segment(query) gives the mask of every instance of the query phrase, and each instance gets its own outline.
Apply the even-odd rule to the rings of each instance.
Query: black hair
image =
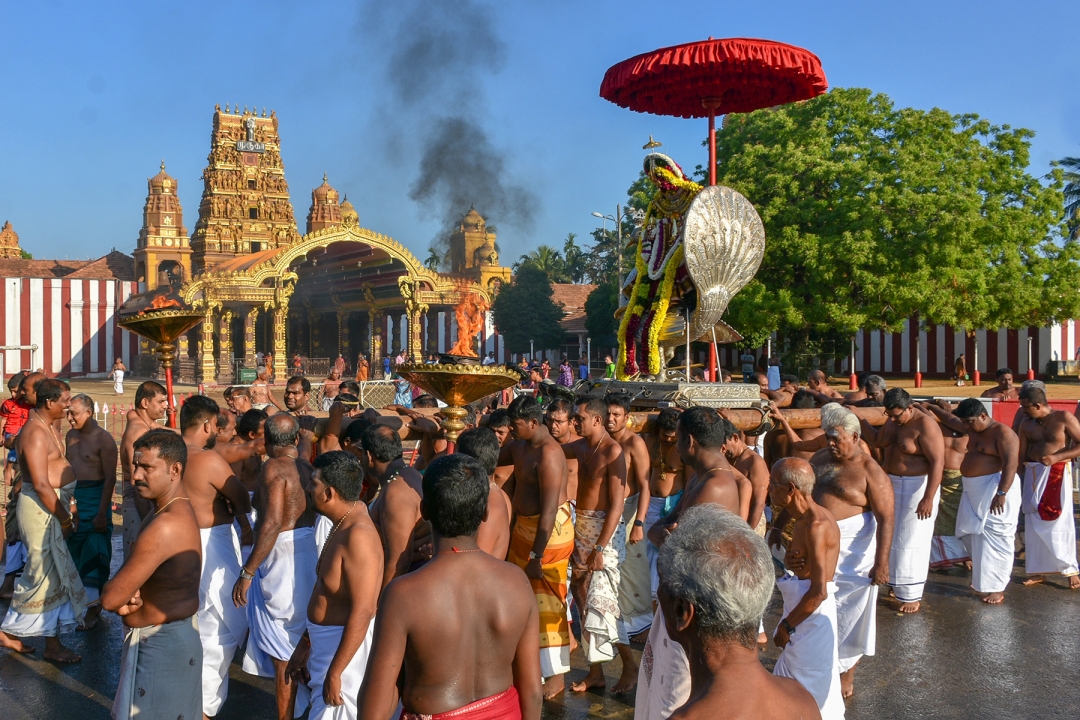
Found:
[[[41,409],[46,408],[49,401],[57,402],[62,396],[64,391],[69,390],[68,385],[60,380],[47,378],[39,382],[36,387],[36,408]]]
[[[802,409],[813,409],[816,405],[816,399],[813,394],[806,390],[800,389],[793,395],[791,403],[791,408]]]
[[[680,415],[678,427],[691,436],[701,447],[709,449],[718,449],[732,436],[738,433],[734,425],[720,416],[715,409],[701,406],[695,406],[686,410]]]
[[[143,400],[152,400],[158,396],[166,394],[166,389],[160,384],[154,381],[146,381],[139,385],[135,395],[135,409],[142,409],[142,404]]]
[[[498,439],[493,430],[485,427],[476,427],[462,432],[458,439],[456,448],[457,452],[474,458],[479,461],[489,476],[493,475],[497,467],[500,450],[500,445]]]
[[[608,393],[604,396],[603,401],[605,405],[605,412],[607,407],[616,406],[621,407],[628,416],[631,411],[631,399],[628,393],[621,392],[615,393]]]
[[[997,370],[995,375],[997,379],[999,379],[1006,375],[1012,375],[1013,371],[1009,367],[1004,367]]]
[[[553,398],[545,407],[545,414],[549,415],[560,412],[567,414],[568,419],[572,417],[574,413],[573,407],[570,402],[562,398]]]
[[[1036,387],[1029,387],[1021,390],[1019,394],[1019,399],[1028,401],[1029,403],[1038,404],[1046,404],[1046,396],[1044,390]],[[40,401],[41,394],[39,390],[39,407],[41,406]]]
[[[255,435],[259,430],[260,426],[267,420],[268,414],[263,410],[254,408],[243,413],[238,420],[237,425],[237,432],[241,437],[249,439]]]
[[[580,412],[582,408],[591,415],[598,416],[604,420],[606,417],[607,409],[609,404],[606,401],[606,396],[604,399],[594,396],[580,396],[576,399],[575,403]]]
[[[676,432],[678,425],[678,421],[681,414],[680,411],[674,408],[665,408],[660,411],[657,420],[657,426],[659,430],[667,433]]]
[[[319,455],[313,463],[314,469],[319,472],[319,478],[321,482],[334,489],[345,501],[354,502],[360,498],[363,481],[364,471],[358,460],[350,453],[342,451],[329,451]]]
[[[305,394],[310,393],[311,387],[310,381],[305,376],[297,375],[292,377],[287,381],[286,386],[287,387],[291,385],[300,384]]]
[[[436,398],[429,394],[423,394],[413,399],[412,405],[414,409],[419,408],[438,408],[438,402]]]
[[[447,538],[476,535],[487,510],[489,491],[488,475],[479,461],[469,456],[459,453],[438,458],[427,467],[423,477],[423,498],[425,514],[435,531],[440,537]]]
[[[403,453],[400,437],[394,430],[384,425],[373,425],[364,430],[361,437],[361,443],[364,450],[371,453],[378,462],[388,463],[402,457]]]
[[[231,417],[236,417],[233,413],[227,410],[220,410],[217,416],[217,423],[219,430],[224,428],[228,426],[230,416]]]
[[[352,395],[355,397],[359,398],[360,392],[360,384],[353,380],[345,380],[340,383],[339,388],[339,393]]]
[[[797,386],[800,382],[799,377],[793,374],[784,374],[780,376],[781,382],[786,382],[794,384]]]
[[[886,392],[883,399],[883,405],[887,410],[898,409],[906,409],[910,407],[912,403],[912,399],[909,393],[903,388],[893,388]]]
[[[500,408],[493,411],[489,416],[487,426],[492,429],[504,427],[509,427],[511,424],[507,410],[503,408]]]
[[[864,389],[867,381],[873,373],[869,371],[864,371],[857,374],[857,387],[860,389]]]
[[[957,417],[963,419],[978,417],[986,413],[986,409],[982,402],[975,398],[966,398],[960,402],[953,414]]]
[[[180,424],[181,432],[185,431],[190,427],[206,422],[219,415],[219,406],[213,399],[202,395],[194,395],[185,400],[180,407]]]
[[[18,390],[26,376],[24,370],[12,375],[7,384],[8,388],[13,392]]]
[[[158,428],[149,431],[136,439],[133,445],[133,452],[144,450],[156,449],[159,455],[165,462],[167,466],[180,462],[182,472],[186,469],[186,465],[188,453],[186,444],[180,435],[171,430],[163,428]]]
[[[540,405],[535,398],[527,395],[522,395],[511,402],[507,409],[508,416],[511,421],[518,420],[542,422],[543,411]]]
[[[352,419],[343,434],[342,440],[346,440],[353,445],[360,446],[363,434],[365,430],[373,425],[371,421],[362,417],[357,417]]]
[[[233,392],[235,388],[231,386],[224,388],[222,393],[223,399],[227,401],[230,399]]]
[[[287,447],[296,445],[298,439],[300,426],[296,418],[289,413],[279,412],[267,419],[264,428],[265,446],[270,447]]]

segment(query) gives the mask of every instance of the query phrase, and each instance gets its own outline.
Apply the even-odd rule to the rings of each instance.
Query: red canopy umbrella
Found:
[[[600,95],[611,102],[634,111],[688,118],[709,117],[709,184],[715,186],[715,117],[717,113],[746,112],[811,98],[826,92],[828,85],[819,58],[809,51],[780,42],[743,38],[711,39],[665,48],[633,57],[609,68],[600,87]]]

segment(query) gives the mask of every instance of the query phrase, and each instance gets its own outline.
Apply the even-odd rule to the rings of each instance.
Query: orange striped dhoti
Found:
[[[569,669],[570,630],[567,618],[567,587],[569,559],[574,551],[574,531],[569,501],[559,507],[552,533],[541,560],[543,575],[541,580],[529,579],[538,604],[539,611],[541,666],[542,674],[545,678],[567,673]],[[528,562],[536,537],[539,515],[533,516],[517,516],[510,544],[508,560],[524,569]]]

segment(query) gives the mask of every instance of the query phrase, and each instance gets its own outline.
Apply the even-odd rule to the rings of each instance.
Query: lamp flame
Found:
[[[182,309],[183,305],[175,299],[168,298],[164,293],[153,298],[149,306],[138,313],[140,316],[151,310],[157,310],[167,308],[178,308]]]
[[[449,350],[449,354],[467,357],[479,357],[474,349],[474,338],[484,326],[489,305],[482,297],[474,293],[470,293],[454,308],[458,329],[458,339],[456,344]]]

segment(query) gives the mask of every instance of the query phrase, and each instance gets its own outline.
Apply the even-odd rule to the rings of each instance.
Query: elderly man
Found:
[[[937,405],[926,406],[946,425],[955,430],[965,429],[969,437],[966,453],[961,464],[963,492],[956,521],[956,534],[965,545],[972,562],[972,587],[977,593],[984,594],[983,601],[990,604],[998,604],[1004,601],[1004,591],[1011,577],[1014,560],[1014,540],[1022,502],[1017,470],[1019,463],[1019,440],[1010,428],[988,416],[983,404],[978,399],[966,398],[952,413]]]
[[[856,392],[848,394],[841,403],[845,405],[860,407],[878,407],[882,405],[887,387],[885,380],[876,374],[860,374],[859,379],[859,388]]]
[[[1043,582],[1047,574],[1060,574],[1068,579],[1070,589],[1080,589],[1080,571],[1078,567],[1073,512],[1071,460],[1080,456],[1080,421],[1072,414],[1050,408],[1043,390],[1028,388],[1019,393],[1020,404],[1027,416],[1020,425],[1019,440],[1019,456],[1025,467],[1023,479],[1023,510],[1025,514],[1025,570],[1030,577],[1023,584],[1030,585]]]
[[[895,388],[885,393],[884,404],[888,419],[880,431],[861,420],[865,440],[870,446],[885,449],[884,470],[888,473],[893,486],[895,502],[894,511],[896,519],[889,566],[891,583],[902,613],[919,612],[928,571],[935,521],[939,506],[939,491],[943,476],[945,453],[942,432],[933,417],[913,407],[910,395],[903,388]]]
[[[689,509],[662,549],[659,560],[660,585],[658,596],[668,634],[683,648],[693,669],[691,683],[694,690],[689,701],[669,717],[680,720],[710,720],[721,717],[744,717],[764,720],[819,717],[816,700],[796,681],[768,673],[758,660],[756,643],[758,624],[772,595],[774,574],[771,558],[762,540],[736,515],[708,503]]]
[[[94,402],[88,395],[78,394],[72,398],[68,419],[72,427],[66,437],[66,456],[77,478],[74,493],[79,516],[78,528],[67,540],[69,550],[85,587],[90,604],[82,628],[88,629],[96,625],[101,609],[99,600],[100,592],[110,575],[112,551],[112,510],[111,505],[118,461],[118,446],[111,434],[99,426],[94,418]]]
[[[829,402],[835,402],[844,400],[843,395],[829,385],[826,373],[821,370],[813,370],[808,374],[807,391],[813,393],[819,404],[823,405]]]
[[[791,543],[785,556],[786,574],[776,581],[784,600],[783,616],[774,634],[774,643],[783,650],[775,665],[774,674],[795,679],[814,696],[823,719],[843,718],[845,710],[840,686],[837,623],[834,576],[836,571],[840,544],[840,531],[830,512],[814,501],[815,474],[808,462],[794,458],[785,458],[771,468],[770,494],[774,504],[782,507],[795,519]]]
[[[988,389],[981,394],[981,397],[1000,401],[1011,400],[1017,400],[1019,390],[1013,385],[1013,373],[1011,368],[1005,367],[997,370],[995,374],[997,385]]]

